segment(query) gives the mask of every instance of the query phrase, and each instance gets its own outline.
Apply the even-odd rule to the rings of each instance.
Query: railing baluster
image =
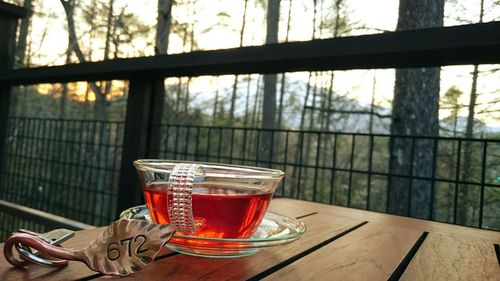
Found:
[[[407,216],[411,216],[412,215],[411,208],[412,210],[412,205],[413,183],[413,172],[414,166],[415,144],[415,138],[411,138],[411,152],[410,156],[409,175],[410,176],[409,180],[407,208]]]
[[[16,198],[17,194],[11,187],[17,187],[21,185],[20,179],[19,178],[21,175],[20,171],[23,164],[23,158],[25,151],[26,144],[24,138],[25,132],[27,129],[27,124],[23,124],[20,128],[18,132],[18,136],[16,138],[16,147],[19,147],[19,153],[13,155],[14,160],[12,166],[12,176],[10,186],[8,186],[7,190],[9,194],[9,197],[7,197],[7,200],[11,200],[17,202],[18,198]],[[9,151],[4,151],[7,152]]]
[[[111,178],[112,195],[114,199],[115,198],[117,197],[119,188],[117,184],[116,178],[118,177],[114,176],[115,171],[119,172],[119,167],[115,166],[120,164],[117,161],[118,153],[120,149],[122,146],[121,142],[122,138],[122,130],[119,129],[123,127],[123,123],[115,123],[116,127],[115,133],[115,137],[113,143],[113,162],[112,160],[113,166],[113,174]],[[113,219],[117,216],[115,216],[116,210],[116,205],[113,205],[114,200],[113,199],[111,203],[110,201],[110,207],[108,213],[108,218]]]
[[[397,138],[397,136],[389,136],[389,152],[388,150],[389,156],[389,162],[388,179],[388,183],[386,193],[386,201],[385,212],[390,214],[389,210],[390,202],[390,197],[392,182],[393,172],[392,170],[394,165],[393,163],[394,159],[393,154],[395,138]]]
[[[332,170],[331,168],[332,174],[330,184],[330,204],[334,204],[335,200],[335,180],[336,164],[337,144],[338,134],[336,133],[334,133],[334,142],[333,149],[332,166]]]
[[[206,159],[207,163],[209,161],[210,151],[211,137],[212,127],[209,127],[208,130],[208,137],[206,149]]]
[[[178,159],[179,150],[178,149],[179,144],[180,126],[178,123],[175,127],[175,133],[174,150],[174,159]]]
[[[108,166],[107,163],[108,157],[107,153],[108,146],[110,139],[110,135],[107,121],[103,121],[99,123],[101,124],[100,139],[99,143],[100,147],[98,162],[96,166],[99,170],[99,177],[97,183],[98,186],[101,185],[101,189],[99,191],[99,195],[96,202],[97,202],[96,211],[97,215],[94,219],[93,224],[96,225],[101,225],[104,223],[103,219],[104,207],[109,206],[109,202],[105,202],[105,194],[108,189],[106,182],[106,175],[105,170]]]
[[[172,159],[174,157],[169,155],[170,152],[173,155],[173,150],[170,149],[170,145],[171,135],[170,131],[172,127],[172,126],[169,125],[171,124],[167,124],[165,127],[166,137],[165,143],[165,147],[164,154],[165,158]]]
[[[300,199],[301,185],[302,170],[303,164],[303,155],[304,137],[304,132],[302,131],[300,131],[299,138],[300,145],[299,156],[299,167],[297,185],[297,190],[296,199]]]
[[[235,128],[233,128],[235,127],[231,128],[231,137],[230,148],[229,159],[229,163],[233,163],[233,152],[234,142],[235,132]]]
[[[217,153],[217,162],[220,162],[221,156],[222,147],[223,137],[223,130],[220,126],[219,128],[219,139]]]
[[[23,153],[21,153],[19,162],[20,166],[18,171],[25,171],[29,174],[33,173],[34,169],[31,169],[30,162],[23,156],[27,156],[31,155],[33,147],[29,142],[29,133],[33,131],[32,126],[33,120],[29,118],[27,126],[24,127],[23,136]],[[20,179],[15,186],[20,186],[24,189],[28,189],[29,184],[31,179],[26,179],[24,180]],[[24,198],[19,194],[17,194],[16,202],[22,202],[28,198]],[[31,187],[35,184],[33,180],[31,180]],[[48,148],[44,150],[48,152]],[[23,174],[18,175],[23,177]],[[33,199],[32,197],[28,199]]]
[[[271,133],[270,146],[268,166],[268,168],[271,168],[274,160],[274,136],[275,130],[271,130],[270,133]],[[266,135],[268,135],[269,132],[268,131]]]
[[[110,194],[112,190],[107,184],[108,175],[113,173],[109,172],[109,151],[111,148],[111,137],[112,127],[113,123],[109,122],[105,122],[106,142],[103,147],[107,150],[103,151],[104,155],[103,166],[105,166],[101,169],[103,180],[102,178],[104,188],[101,197],[102,195],[101,211],[99,215],[101,220],[97,220],[96,225],[101,225],[111,222],[112,218],[105,215],[109,212],[106,211],[110,209],[110,204],[113,197]],[[108,201],[105,200],[108,199]]]
[[[81,164],[85,158],[85,154],[86,152],[85,147],[83,141],[84,135],[84,131],[83,127],[89,123],[81,120],[77,123],[79,123],[79,127],[77,131],[79,134],[77,161],[75,162],[77,163],[74,168],[76,170],[75,173],[76,180],[80,182],[85,182],[84,168],[82,172],[83,167]],[[70,198],[70,194],[69,189],[64,192],[64,190],[61,197],[64,201],[64,205],[69,203]],[[83,196],[78,196],[79,202],[74,202],[80,206],[82,206]],[[68,211],[67,213],[68,208],[64,208],[67,217]],[[82,176],[83,174],[83,178],[79,178]]]
[[[8,149],[0,149],[0,156],[2,160],[0,162],[0,176],[1,174],[0,183],[0,194],[4,194],[4,199],[8,198],[10,194],[10,190],[9,185],[12,186],[12,176],[14,169],[13,164],[15,157],[7,154]],[[16,142],[16,138],[14,137],[17,118],[10,118],[12,119],[5,121],[0,119],[0,123],[4,122],[5,126],[7,127],[5,138],[5,143],[2,143],[3,139],[0,138],[0,146],[8,148],[8,144],[7,139],[10,138],[12,143]],[[4,117],[0,117],[1,119]]]
[[[354,162],[355,142],[355,136],[356,135],[352,134],[352,140],[350,156],[350,167],[348,185],[348,189],[347,206],[349,207],[351,206],[352,188],[353,166]]]
[[[372,167],[373,156],[374,140],[374,136],[372,135],[370,135],[369,139],[369,143],[368,170],[367,189],[366,209],[369,210],[370,210],[371,191],[371,187]]]
[[[483,228],[483,220],[484,202],[485,185],[486,171],[487,144],[489,144],[485,141],[483,141],[482,162],[481,180],[480,193],[479,217],[479,228]]]
[[[435,192],[436,172],[437,162],[438,142],[438,140],[435,136],[433,139],[433,158],[431,174],[431,188],[430,203],[429,218],[430,220],[434,220],[434,210]]]
[[[243,131],[244,133],[243,138],[242,153],[243,163],[241,164],[245,165],[246,163],[246,148],[248,136],[248,128],[244,128]]]
[[[317,141],[315,165],[314,173],[313,186],[313,201],[316,202],[317,200],[317,185],[319,161],[321,148],[321,134],[320,132],[316,134],[317,136]]]
[[[28,159],[24,159],[21,169],[28,171],[30,170],[37,171],[39,176],[38,181],[34,181],[31,187],[32,195],[30,199],[34,202],[30,202],[29,206],[36,208],[36,204],[39,204],[38,189],[39,187],[43,187],[47,181],[47,177],[50,153],[49,148],[49,140],[52,129],[52,125],[51,120],[32,119],[28,124],[25,134],[25,144],[27,147],[25,151],[25,156],[33,155],[35,150],[42,160],[39,163],[40,167],[36,167],[36,163],[31,163]],[[33,133],[33,127],[37,123],[42,123],[44,124],[38,136]],[[34,143],[38,137],[41,141],[41,145],[36,151]],[[24,186],[28,187],[28,181],[26,181]],[[37,174],[31,173],[35,179],[36,175]]]
[[[85,146],[84,169],[85,176],[83,180],[85,187],[93,184],[94,173],[93,172],[92,164],[94,161],[94,147],[95,143],[93,142],[96,131],[95,125],[97,121],[93,120],[87,124],[92,126],[87,126],[86,144]],[[80,220],[86,222],[93,219],[88,210],[92,207],[91,196],[91,191],[87,189],[82,189],[84,190],[79,190],[80,192],[79,196],[82,203],[77,206],[73,206],[70,202],[71,206],[70,209],[71,211],[70,216],[72,219],[75,215],[75,211],[78,207],[80,211]],[[77,190],[74,191],[78,192]]]
[[[195,149],[195,153],[194,157],[195,161],[199,161],[199,143],[201,136],[200,134],[201,132],[200,126],[197,126],[196,129],[196,138]]]
[[[61,137],[61,145],[58,147],[62,148],[62,157],[63,161],[67,163],[72,163],[68,158],[70,148],[71,143],[69,138],[70,134],[70,127],[73,122],[68,120],[64,121],[63,119],[63,123]],[[61,181],[56,185],[56,194],[62,194],[62,190],[69,189],[68,183],[69,183],[75,180],[70,176],[72,169],[70,165],[64,165]],[[64,123],[66,123],[66,135],[65,132],[65,128]],[[56,202],[56,197],[52,199]],[[72,153],[75,152],[71,149]],[[64,134],[66,136],[64,139]]]
[[[288,154],[289,136],[289,131],[286,131],[285,142],[284,156],[284,160],[283,169],[285,173],[287,172]],[[287,178],[286,175],[282,181],[281,196],[284,196],[285,194],[286,184],[286,180]]]
[[[255,166],[259,166],[260,145],[261,133],[261,129],[256,129],[257,136],[256,139],[256,146],[254,147],[255,149]]]
[[[65,187],[56,180],[55,182],[52,181],[53,177],[50,170],[58,171],[58,174],[65,174],[64,170],[60,167],[56,167],[53,156],[55,151],[61,151],[62,145],[60,146],[51,142],[51,136],[55,135],[59,133],[59,124],[50,120],[45,121],[40,119],[35,121],[35,128],[40,127],[40,123],[49,123],[48,135],[45,137],[46,130],[39,130],[33,136],[37,138],[40,137],[46,140],[46,145],[40,148],[42,152],[46,150],[47,154],[42,166],[42,161],[38,162],[40,175],[42,175],[42,171],[45,170],[45,180],[40,186],[44,189],[48,191],[48,200],[43,200],[45,202],[36,208],[42,210],[47,210],[50,212],[54,212],[55,210],[54,206],[58,205],[54,198],[59,194],[62,194],[62,190]],[[51,133],[54,127],[56,134]],[[39,157],[43,159],[43,153],[41,153],[42,157]],[[36,146],[33,142],[32,146]],[[48,203],[47,207],[44,203]],[[36,129],[32,131],[36,132]],[[55,138],[53,142],[56,142]],[[56,150],[56,146],[59,148]]]
[[[188,160],[189,145],[190,141],[190,128],[189,126],[185,128],[186,130],[185,142],[184,153],[183,159],[186,160]]]

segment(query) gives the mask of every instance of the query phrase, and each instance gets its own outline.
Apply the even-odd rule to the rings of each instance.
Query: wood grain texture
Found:
[[[306,234],[298,240],[290,244],[266,249],[252,256],[238,259],[213,259],[196,257],[185,255],[176,255],[156,262],[149,267],[142,271],[119,280],[214,280],[244,280],[252,277],[282,262],[287,260],[332,237],[362,222],[343,218],[339,218],[320,216],[316,214],[300,219],[305,222],[308,228]],[[104,276],[97,279],[114,279],[117,277]],[[282,208],[275,207],[272,211],[277,211]],[[295,208],[288,207],[289,211]],[[300,209],[295,209],[295,212]]]
[[[498,280],[499,270],[492,242],[500,243],[500,233],[377,213],[290,199],[275,199],[271,202],[270,211],[294,217],[309,215],[300,219],[308,225],[308,230],[302,238],[288,245],[266,249],[253,256],[237,259],[207,259],[178,254],[174,256],[167,248],[161,255],[166,257],[157,261],[143,271],[122,279],[129,280],[188,280],[192,279],[215,280],[235,280],[248,279],[290,259],[322,243],[364,221],[368,223],[307,255],[290,263],[268,276],[268,279],[335,279],[348,280],[356,277],[363,280],[387,279],[413,244],[424,230],[431,232],[403,275],[406,280],[441,280],[451,279],[478,280]],[[72,280],[84,278],[116,279],[109,276],[100,276],[81,263],[71,261],[68,267],[61,269],[48,268],[32,265],[24,269],[12,268],[0,254],[0,280]],[[82,248],[102,232],[102,227],[89,230],[78,232],[75,237],[64,243],[64,247]]]
[[[401,280],[493,280],[500,281],[500,267],[498,263],[493,244],[484,242],[473,241],[466,239],[459,239],[449,236],[430,233],[402,276]]]
[[[422,233],[420,231],[395,227],[387,227],[369,223],[344,236],[320,249],[280,270],[268,276],[265,280],[387,280],[392,273]]]
[[[311,202],[300,200],[282,198],[276,200],[277,207],[282,205],[287,206],[291,205],[304,211],[314,211],[335,216],[367,221],[385,225],[409,228],[424,231],[448,235],[461,239],[465,238],[476,241],[495,243],[500,244],[500,232],[455,225],[431,221],[417,219],[362,210]]]

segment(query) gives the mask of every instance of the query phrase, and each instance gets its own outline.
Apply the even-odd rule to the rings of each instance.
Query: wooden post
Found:
[[[124,137],[120,170],[117,209],[117,214],[129,207],[143,203],[142,192],[136,170],[133,166],[133,161],[138,159],[155,156],[150,153],[157,149],[160,131],[159,131],[164,101],[164,78],[147,78],[143,77],[130,80],[125,121]]]
[[[12,69],[14,60],[16,35],[18,19],[25,16],[26,12],[23,8],[10,4],[4,2],[0,2],[0,71]],[[8,84],[0,84],[0,174],[2,171],[2,166],[4,159],[4,151],[6,142],[6,138],[8,121],[11,95],[11,86]]]

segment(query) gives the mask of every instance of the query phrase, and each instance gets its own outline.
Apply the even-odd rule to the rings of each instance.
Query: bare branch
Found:
[[[313,110],[321,112],[327,112],[325,113],[336,114],[334,113],[341,114],[365,114],[372,115],[376,116],[380,118],[391,118],[391,114],[382,114],[374,112],[359,110],[346,110],[328,109],[324,109],[316,107],[310,106],[305,106],[305,109],[309,110]]]
[[[73,8],[70,3],[66,0],[60,0],[61,3],[64,9],[66,14],[70,39],[73,43],[71,47],[73,51],[77,57],[80,63],[87,62],[87,61],[79,45],[75,30],[74,20],[73,15]],[[96,95],[102,95],[100,88],[93,82],[89,82],[92,89]]]

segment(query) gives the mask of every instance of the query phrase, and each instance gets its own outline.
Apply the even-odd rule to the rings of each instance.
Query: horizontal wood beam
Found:
[[[21,219],[23,219],[44,225],[50,228],[64,228],[72,230],[79,230],[93,228],[94,226],[90,225],[63,217],[55,215],[38,210],[27,207],[2,200],[0,200],[0,212],[9,214]]]
[[[188,53],[124,59],[49,67],[43,67],[0,72],[0,84],[5,83],[14,85],[27,84],[120,79],[129,80],[135,78],[152,77],[170,77],[231,74],[266,73],[360,69],[420,67],[432,67],[450,65],[485,64],[500,63],[500,22],[489,23],[383,33],[379,34],[267,45],[230,49],[206,51],[199,51]]]

